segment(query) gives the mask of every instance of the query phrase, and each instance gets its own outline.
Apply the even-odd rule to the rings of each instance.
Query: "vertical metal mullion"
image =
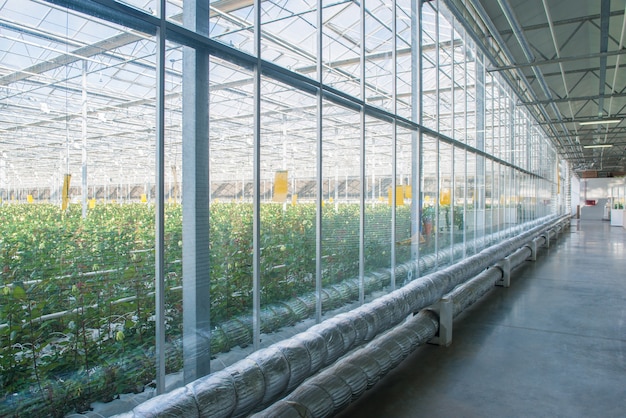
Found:
[[[260,260],[260,230],[261,226],[260,211],[260,176],[261,154],[261,137],[260,132],[261,122],[260,118],[261,104],[261,39],[261,0],[254,0],[254,54],[256,58],[256,64],[254,68],[254,76],[253,135],[253,236],[253,310],[252,314],[253,336],[253,346],[254,350],[258,350],[260,345],[260,338],[261,322],[260,313],[261,309],[260,292],[261,287]]]
[[[467,144],[469,139],[468,130],[468,119],[467,115],[468,111],[468,87],[467,66],[468,56],[467,51],[468,47],[467,40],[467,31],[463,31],[463,42],[464,52],[463,50],[464,85],[463,89],[464,93],[464,131],[465,143]],[[467,257],[467,202],[468,186],[467,188],[468,180],[468,153],[466,149],[464,152],[465,156],[464,181],[464,198],[463,209],[464,213],[463,244],[463,257]]]
[[[417,132],[412,132],[411,151],[411,181],[412,185],[411,224],[411,237],[419,237],[421,232],[421,196],[422,138],[422,120],[423,116],[422,111],[422,41],[422,14],[423,4],[422,0],[411,1],[411,82],[412,90],[411,94],[412,102],[412,120],[418,123],[419,127]],[[420,253],[419,246],[419,238],[411,241],[411,259],[416,261],[417,273],[418,278],[421,273],[419,266]]]
[[[491,134],[491,143],[490,145],[491,151],[488,155],[493,155],[495,146],[496,126],[496,109],[495,86],[494,77],[490,75],[491,83]],[[493,160],[490,160],[491,171],[491,194],[490,198],[491,202],[490,213],[490,236],[494,231],[494,165]],[[499,102],[498,105],[499,108]]]
[[[365,0],[361,0],[360,16],[361,20],[360,25],[361,55],[360,57],[361,69],[360,90],[362,103],[363,103],[360,114],[360,128],[361,132],[360,145],[360,176],[361,180],[360,201],[360,218],[359,223],[360,227],[359,236],[359,303],[363,305],[365,296],[364,282],[365,268],[365,200],[367,191],[366,187],[365,152],[365,120],[366,122],[365,113],[366,98],[365,85],[365,26]]]
[[[156,360],[156,388],[157,394],[165,393],[165,303],[164,232],[164,214],[165,130],[165,51],[166,35],[165,14],[166,0],[160,0],[158,15],[160,19],[160,25],[157,29],[156,37],[158,47],[157,51],[156,64],[157,77],[156,82],[156,160],[155,165],[156,181],[155,230],[155,312],[156,322],[155,326],[156,340],[155,344]]]
[[[451,126],[452,138],[456,139],[455,124],[456,109],[455,108],[455,49],[455,34],[454,28],[455,18],[451,16],[450,29],[450,44],[451,72],[450,76],[451,84]],[[451,219],[450,242],[450,247],[451,261],[454,261],[454,252],[453,248],[455,244],[454,234],[455,218],[455,186],[456,182],[455,175],[455,168],[456,162],[455,158],[456,152],[456,146],[451,145],[452,149],[451,158],[451,168],[450,215]]]
[[[210,304],[205,301],[210,300],[209,227],[209,123],[208,119],[209,63],[208,51],[184,46],[183,51],[183,215],[183,273],[185,280],[183,287],[183,342],[184,382],[187,383],[210,373],[210,341],[211,337],[210,316]],[[183,18],[184,26],[203,35],[208,33],[208,17],[209,9],[208,0],[197,0],[193,2],[185,2],[183,8]]]
[[[397,19],[397,0],[393,0],[392,3],[392,56],[391,58],[393,67],[392,72],[392,108],[394,116],[393,122],[392,143],[392,200],[391,223],[391,278],[391,290],[395,290],[396,286],[395,268],[396,266],[396,253],[395,249],[396,235],[397,181],[397,91]]]
[[[87,197],[88,192],[87,185],[87,109],[88,104],[87,91],[87,83],[88,61],[83,59],[82,82],[82,116],[81,118],[82,130],[81,134],[82,138],[82,178],[81,182],[82,204],[82,219],[86,218],[87,214]]]
[[[323,232],[322,225],[323,215],[322,211],[323,191],[323,143],[322,126],[323,94],[322,65],[323,47],[322,43],[323,37],[323,13],[322,15],[323,0],[317,0],[317,75],[319,83],[317,101],[317,178],[316,215],[316,281],[315,290],[316,300],[315,315],[316,323],[320,323],[322,315],[322,248]],[[346,191],[347,189],[347,180],[346,182]]]
[[[435,93],[436,99],[435,114],[436,119],[435,128],[436,132],[440,132],[440,75],[441,71],[440,64],[440,41],[439,24],[440,17],[439,0],[436,0],[435,25],[435,43],[436,47],[435,64],[436,69],[435,84]],[[439,246],[440,200],[441,179],[440,170],[440,141],[438,137],[436,140],[436,174],[437,178],[436,185],[437,185],[435,206],[435,224],[434,228],[435,242],[435,249],[436,267],[439,267]]]

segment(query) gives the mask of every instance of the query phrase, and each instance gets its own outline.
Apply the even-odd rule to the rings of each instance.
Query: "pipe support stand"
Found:
[[[493,267],[500,269],[502,272],[502,278],[494,283],[498,286],[501,286],[506,288],[510,287],[511,275],[511,265],[509,257],[505,257],[505,258],[496,263]]]
[[[529,248],[531,252],[531,254],[529,258],[527,258],[527,261],[536,261],[537,259],[537,240],[533,240],[528,243],[524,246]]]
[[[438,332],[435,337],[427,342],[431,344],[448,347],[452,342],[453,318],[453,302],[451,298],[444,296],[438,302],[427,309],[433,312],[437,315],[439,322]]]

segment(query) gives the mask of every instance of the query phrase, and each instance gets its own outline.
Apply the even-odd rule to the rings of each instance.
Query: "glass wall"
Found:
[[[516,105],[517,99],[500,75],[486,70],[491,65],[442,2],[388,1],[166,1],[161,12],[160,2],[145,0],[111,2],[8,0],[0,3],[0,132],[0,415],[49,416],[85,411],[96,404],[102,416],[119,394],[142,393],[134,400],[171,389],[238,361],[254,351],[389,292],[429,272],[464,258],[512,234],[512,228],[565,212],[569,204],[563,190],[571,172],[528,111]]]

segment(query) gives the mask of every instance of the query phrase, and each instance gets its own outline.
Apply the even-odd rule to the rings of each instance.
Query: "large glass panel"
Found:
[[[0,66],[2,105],[0,111],[1,149],[3,172],[0,187],[6,190],[0,211],[0,416],[63,416],[73,410],[85,412],[94,401],[108,401],[123,393],[140,391],[155,378],[154,351],[154,206],[152,188],[155,176],[155,46],[154,37],[41,2],[10,0],[0,4],[2,23]],[[83,48],[98,42],[99,48]]]
[[[466,214],[465,210],[470,203],[467,198],[468,194],[467,190],[466,173],[466,151],[459,148],[454,148],[454,174],[453,195],[453,218],[452,222],[453,232],[453,260],[457,260],[463,258],[465,253],[464,249],[464,245],[466,238]]]
[[[494,151],[493,147],[498,131],[496,121],[496,115],[499,110],[498,107],[498,102],[494,97],[494,88],[493,77],[489,72],[485,76],[485,133],[484,138],[485,138],[483,150],[492,156]]]
[[[467,142],[467,130],[469,114],[468,114],[467,91],[467,83],[466,62],[468,58],[469,52],[460,34],[455,29],[454,33],[453,56],[453,72],[454,82],[453,86],[454,104],[454,129],[453,138],[462,142]]]
[[[264,198],[260,208],[260,276],[261,328],[263,345],[269,344],[273,339],[272,332],[282,329],[280,339],[286,337],[285,332],[294,333],[296,328],[285,329],[313,314],[315,307],[315,269],[316,193],[299,193],[316,183],[317,152],[316,147],[316,130],[317,112],[315,97],[305,94],[276,81],[263,79],[261,89],[261,177],[266,185],[262,191]],[[330,304],[344,302],[336,299],[336,295],[331,295]]]
[[[473,49],[469,49],[466,55],[466,60],[464,64],[465,74],[465,84],[467,109],[466,126],[466,139],[467,144],[476,148],[477,128],[476,129],[477,111],[478,113],[476,98],[477,89],[476,82],[476,64],[475,55],[473,55]],[[471,43],[467,41],[467,45],[471,45]]]
[[[475,188],[475,220],[476,218],[475,229],[476,249],[477,251],[485,247],[485,231],[488,218],[486,216],[486,196],[486,175],[487,159],[480,155],[476,155]]]
[[[453,126],[453,88],[452,80],[453,74],[453,58],[454,46],[452,42],[452,30],[451,25],[445,17],[440,13],[438,21],[438,69],[438,101],[439,105],[438,126],[439,132],[448,136],[453,136],[452,128]]]
[[[342,294],[344,303],[357,301],[359,296],[359,247],[361,182],[360,157],[361,143],[360,114],[353,110],[325,102],[323,106],[323,185],[322,248],[322,307],[325,312],[340,306],[330,295]]]
[[[439,171],[438,182],[438,213],[437,240],[438,260],[441,265],[445,265],[449,263],[452,258],[451,247],[453,240],[454,227],[453,216],[453,163],[452,146],[442,141],[439,141],[438,160],[439,160],[438,167]]]
[[[437,144],[437,140],[424,134],[422,142],[422,164],[420,168],[421,172],[421,215],[423,244],[420,247],[420,257],[425,257],[435,253],[437,248],[437,222],[439,201],[438,163]],[[436,257],[430,257],[427,270],[435,267],[436,263]],[[425,274],[423,270],[420,274]]]
[[[414,202],[419,201],[417,192],[414,200],[413,170],[417,170],[417,155],[413,155],[417,148],[417,132],[413,132],[401,127],[397,127],[397,151],[396,158],[397,166],[396,189],[396,266],[401,266],[416,258],[420,241],[420,225],[415,218],[420,208],[414,208]],[[413,278],[417,272],[413,271],[409,274],[408,270],[397,269],[396,273],[399,285]]]
[[[501,229],[503,216],[501,210],[503,196],[501,194],[500,173],[501,165],[496,162],[493,163],[492,184],[493,184],[491,193],[492,195],[492,233],[495,234],[496,240],[498,236]]]
[[[366,186],[365,211],[365,231],[364,240],[366,285],[371,281],[376,283],[372,290],[377,290],[380,285],[388,290],[391,281],[389,275],[391,264],[391,238],[392,226],[391,219],[393,206],[390,200],[392,183],[392,172],[393,156],[392,139],[393,127],[390,123],[367,117],[365,131],[365,164]],[[385,275],[370,274],[380,269],[386,269]]]
[[[338,2],[334,0],[323,0],[323,44],[322,60],[323,70],[322,81],[326,84],[357,97],[361,97],[360,82],[362,73],[361,60],[361,38],[362,34],[361,25],[361,4],[356,2]]]
[[[422,66],[421,71],[422,93],[421,101],[422,105],[422,123],[427,127],[433,129],[437,129],[438,112],[438,70],[437,66],[438,58],[437,29],[437,13],[433,8],[433,2],[422,4],[422,41],[421,50]]]
[[[233,1],[225,0],[211,0],[210,4],[209,21],[209,36],[234,48],[250,53],[254,53],[254,0]]]
[[[393,39],[393,21],[395,17],[390,2],[381,0],[370,0],[365,2],[366,7],[365,24],[365,78],[366,98],[367,103],[393,112],[393,68],[395,64],[392,59]]]
[[[169,64],[165,73],[164,134],[164,248],[164,284],[165,314],[165,372],[171,376],[180,371],[183,363],[182,346],[182,323],[183,319],[182,300],[182,148],[182,48],[178,45],[167,42],[165,62]],[[148,189],[144,193],[149,203],[156,204],[156,185],[152,180]],[[165,390],[169,390],[183,383],[178,379],[167,378]],[[148,160],[156,154],[151,150],[146,152],[143,160]],[[136,258],[140,261],[144,253],[137,253]],[[154,239],[149,245],[154,246]],[[150,265],[155,265],[153,259]]]
[[[211,318],[212,333],[211,337],[212,371],[219,370],[249,353],[252,346],[252,306],[253,270],[252,266],[253,214],[253,90],[252,73],[248,70],[211,56],[209,72],[209,134],[210,250]],[[233,350],[239,354],[233,356]]]
[[[464,223],[466,242],[466,254],[472,254],[476,252],[477,224],[478,220],[477,201],[477,181],[476,170],[477,166],[476,161],[476,154],[468,151],[466,161],[466,171],[467,175],[466,180],[467,186],[466,209]]]
[[[317,67],[316,69],[318,40],[317,21],[317,1],[307,0],[292,0],[288,1],[261,1],[261,30],[262,58],[289,69],[303,74],[312,78],[317,78]]]
[[[414,119],[417,123],[417,109],[416,102],[418,98],[414,93],[417,88],[417,83],[412,80],[417,80],[417,60],[412,58],[419,53],[419,47],[411,42],[413,31],[417,31],[412,24],[414,17],[412,13],[412,7],[419,7],[409,0],[397,0],[396,3],[396,67],[397,77],[396,82],[397,114],[408,119]]]
[[[484,159],[485,169],[485,215],[485,221],[484,225],[485,231],[485,235],[489,237],[493,233],[494,215],[493,209],[494,205],[493,182],[493,164],[492,160],[486,158]]]

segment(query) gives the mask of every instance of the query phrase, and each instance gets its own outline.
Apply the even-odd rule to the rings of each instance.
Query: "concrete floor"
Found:
[[[610,227],[608,222],[574,220],[570,230],[566,230],[550,248],[541,250],[537,262],[527,262],[513,273],[511,288],[496,288],[455,320],[452,345],[447,348],[429,345],[420,348],[345,411],[339,417],[492,417],[626,417],[626,230],[620,227]]]

